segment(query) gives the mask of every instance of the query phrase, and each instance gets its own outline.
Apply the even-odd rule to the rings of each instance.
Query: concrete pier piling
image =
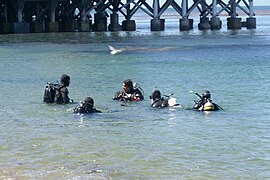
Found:
[[[115,13],[110,14],[110,18],[109,31],[121,31],[122,29],[121,25],[119,23],[119,16],[118,14],[114,12]]]
[[[94,13],[94,18],[93,31],[99,32],[102,31],[107,31],[107,18],[105,14],[103,13],[96,13],[95,15]]]
[[[222,23],[220,20],[220,18],[213,16],[215,17],[212,17],[210,21],[211,29],[213,30],[217,30],[221,29]]]
[[[198,30],[218,30],[222,28],[221,24],[220,15],[227,16],[227,29],[240,29],[245,26],[248,30],[256,28],[256,21],[253,4],[253,0],[214,0],[210,1],[202,0],[196,0],[192,1],[186,0],[181,0],[177,1],[173,0],[137,0],[133,1],[125,0],[101,0],[97,1],[87,0],[80,1],[72,0],[0,0],[0,34],[15,33],[26,33],[55,32],[69,32],[80,31],[84,32],[95,31],[135,31],[137,27],[136,22],[140,12],[140,17],[144,17],[150,20],[150,31],[164,31],[166,19],[175,16],[164,16],[169,8],[175,12],[176,16],[180,15],[179,22],[179,31],[187,31],[193,29],[193,18],[199,17]],[[122,19],[122,25],[118,23]],[[242,17],[246,15],[248,17]]]
[[[89,32],[91,30],[92,26],[92,21],[81,21],[79,24],[80,28],[78,29],[82,32]]]
[[[180,31],[185,31],[190,30],[189,20],[187,18],[183,18],[179,20],[180,26]]]
[[[249,17],[247,19],[247,29],[255,29],[256,27],[256,19],[254,17],[255,13],[254,15],[253,6],[253,0],[249,0]]]
[[[2,32],[5,34],[11,33],[14,34],[12,33],[18,34],[29,33],[30,31],[29,23],[25,22],[14,22],[12,23],[6,23],[2,24]]]
[[[255,29],[256,27],[256,18],[252,17],[248,17],[250,18],[247,18],[247,29]]]
[[[57,22],[47,22],[46,25],[46,32],[59,32],[59,23]]]
[[[135,31],[136,29],[136,25],[135,20],[131,20],[127,19],[128,20],[123,20],[122,23],[122,30],[125,31]]]
[[[193,19],[191,19],[183,18],[179,20],[180,24],[180,29],[179,27],[180,31],[187,31],[193,29]]]
[[[69,20],[68,18],[66,22],[65,20],[64,26],[62,30],[64,32],[72,32],[76,31],[77,24],[75,23],[77,23],[73,18],[69,18]]]
[[[210,22],[208,17],[201,17],[200,19],[200,23],[198,25],[198,29],[203,30],[207,30],[211,29],[211,27]]]
[[[165,27],[165,19],[151,19],[151,31],[164,31]]]
[[[30,25],[30,33],[39,33],[43,32],[43,24],[39,22],[31,22]]]
[[[232,30],[235,29],[241,29],[242,28],[242,24],[241,19],[242,18],[231,17],[227,18],[227,28]]]

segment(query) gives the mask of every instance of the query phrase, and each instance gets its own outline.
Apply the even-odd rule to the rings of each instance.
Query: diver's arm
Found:
[[[123,98],[123,92],[121,91],[117,91],[114,97],[113,96],[113,100],[118,100]]]
[[[98,113],[102,113],[102,111],[96,109],[95,112]]]
[[[196,93],[194,94],[197,95],[201,100],[202,96],[200,94]]]
[[[144,99],[144,98],[140,90],[137,89],[133,95],[133,99],[136,101],[140,101]]]
[[[70,103],[70,98],[68,96],[69,92],[67,88],[65,87],[64,86],[61,90],[62,100],[63,98],[63,103]]]

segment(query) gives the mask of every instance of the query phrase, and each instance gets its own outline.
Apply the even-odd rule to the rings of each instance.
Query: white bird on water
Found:
[[[118,49],[115,48],[110,45],[108,45],[108,46],[110,50],[110,54],[114,55],[115,54],[125,51],[163,51],[178,50],[187,50],[192,48],[186,47],[168,47],[154,48],[140,47],[138,48],[130,47]]]
[[[108,46],[111,51],[110,50],[110,54],[114,55],[114,54],[122,52],[122,50],[120,49],[116,49],[113,47],[109,45],[110,46]]]

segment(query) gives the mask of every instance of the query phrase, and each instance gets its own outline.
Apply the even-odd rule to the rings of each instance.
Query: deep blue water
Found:
[[[147,21],[139,25],[137,32],[73,33],[65,33],[6,35],[0,36],[0,62],[1,91],[0,98],[1,108],[0,112],[1,120],[0,130],[1,134],[0,145],[0,179],[31,179],[183,179],[270,179],[270,112],[269,108],[270,44],[269,17],[263,16],[257,18],[257,30],[247,30],[231,31],[224,28],[218,31],[199,31],[179,32],[178,25],[172,22],[167,24],[168,29],[163,32],[149,32]],[[75,104],[61,106],[42,104],[42,97],[46,81],[57,81],[62,73],[70,74],[72,83],[69,88],[71,98],[78,102],[88,96],[92,96],[98,109],[102,110],[103,114],[86,115],[80,116],[72,113]],[[137,103],[120,103],[112,100],[114,93],[120,89],[123,81],[128,78],[139,83],[144,91],[145,100]],[[224,111],[205,113],[190,110],[196,97],[190,90],[201,93],[206,89],[211,90],[213,101],[224,107]],[[148,98],[155,86],[164,94],[173,93],[183,108],[173,109],[152,109]],[[108,45],[127,50],[115,55],[109,54]]]

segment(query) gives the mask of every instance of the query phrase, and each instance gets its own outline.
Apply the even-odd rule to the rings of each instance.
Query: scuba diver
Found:
[[[193,109],[197,110],[206,111],[211,111],[222,110],[222,108],[218,105],[212,102],[211,98],[211,94],[210,91],[206,90],[202,95],[197,94],[199,93],[193,93],[196,94],[200,99],[199,101],[195,101],[195,106],[194,104]]]
[[[153,107],[157,107],[161,108],[166,107],[169,105],[168,102],[168,100],[163,98],[162,96],[161,98],[161,93],[160,91],[156,89],[156,90],[153,91],[151,96],[149,97],[151,100],[151,106]]]
[[[74,113],[84,114],[87,113],[101,113],[101,111],[96,109],[94,106],[94,102],[93,98],[89,97],[86,97],[84,101],[82,102],[80,102],[80,104],[74,108]]]
[[[70,84],[71,83],[70,76],[66,75],[68,74],[63,74],[60,78],[60,85],[59,83],[55,84],[48,82],[45,89],[43,98],[43,102],[48,103],[54,103],[54,102],[58,104],[66,104],[74,101],[70,99],[68,95],[69,93],[68,89],[67,88]]]
[[[144,99],[143,95],[143,91],[139,85],[136,82],[134,86],[133,83],[130,79],[126,79],[128,80],[123,81],[123,85],[122,90],[117,92],[115,96],[114,95],[113,100],[124,101],[140,101]]]
[[[161,92],[159,90],[155,89],[152,93],[150,97],[151,101],[151,107],[158,108],[170,107],[179,106],[178,102],[177,104],[176,102],[176,98],[172,97],[173,94],[169,95],[166,95],[164,99],[164,97],[161,97]]]

